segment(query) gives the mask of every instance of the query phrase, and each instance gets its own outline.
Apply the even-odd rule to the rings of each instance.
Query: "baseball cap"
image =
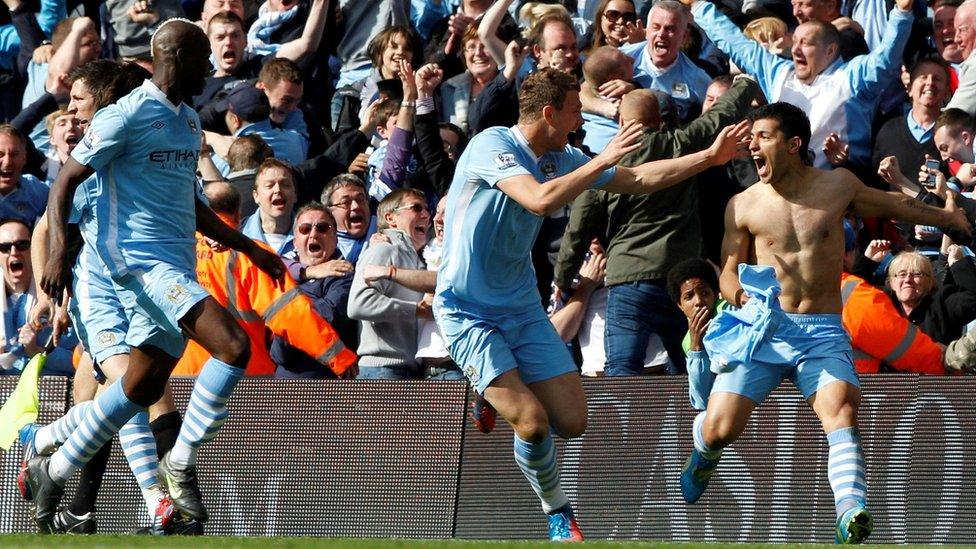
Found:
[[[263,90],[257,88],[249,82],[243,82],[232,89],[225,98],[219,101],[217,106],[218,110],[230,110],[236,115],[248,122],[256,122],[268,118],[270,111],[270,106],[266,95]]]

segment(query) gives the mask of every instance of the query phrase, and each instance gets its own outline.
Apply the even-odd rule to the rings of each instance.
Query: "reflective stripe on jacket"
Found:
[[[946,374],[942,362],[942,350],[938,344],[897,311],[885,293],[859,277],[843,272],[841,279],[841,290],[843,305],[842,322],[851,338],[856,368],[859,373],[878,373],[883,362],[900,371],[928,374]]]
[[[214,252],[198,233],[197,246],[197,274],[199,283],[223,306],[227,309],[243,328],[251,341],[251,356],[245,375],[274,375],[276,367],[268,352],[270,340],[265,335],[267,329],[287,343],[314,358],[339,376],[357,361],[356,354],[346,348],[331,325],[316,312],[312,303],[301,291],[296,282],[286,275],[283,289],[246,256],[235,251]],[[197,375],[210,355],[202,347],[191,341],[174,371],[174,375]]]

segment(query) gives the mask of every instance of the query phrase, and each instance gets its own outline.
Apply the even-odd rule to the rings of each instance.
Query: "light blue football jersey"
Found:
[[[444,253],[438,276],[437,295],[450,302],[462,301],[474,314],[489,314],[500,311],[521,311],[540,304],[530,253],[544,218],[531,213],[497,187],[498,182],[515,176],[530,175],[542,184],[571,172],[587,163],[590,159],[580,150],[568,145],[561,151],[536,156],[518,128],[492,127],[475,136],[466,148],[458,162],[446,205]],[[616,168],[611,168],[600,176],[592,187],[602,186],[612,179]]]
[[[195,269],[194,234],[196,222],[194,198],[198,190],[195,174],[201,141],[200,123],[196,112],[186,104],[173,105],[151,81],[147,81],[114,104],[97,111],[84,137],[72,154],[75,159],[95,170],[99,192],[95,205],[98,252],[114,276],[118,277],[149,263],[164,262],[191,272]]]

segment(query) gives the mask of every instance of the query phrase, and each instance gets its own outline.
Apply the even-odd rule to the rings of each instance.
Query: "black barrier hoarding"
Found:
[[[827,481],[827,443],[815,414],[792,386],[779,387],[756,412],[741,439],[727,451],[704,497],[695,505],[685,505],[677,479],[691,448],[691,424],[696,412],[689,407],[686,378],[647,377],[643,378],[589,380],[585,383],[589,408],[589,424],[586,435],[577,440],[557,443],[564,489],[575,503],[583,533],[593,539],[657,539],[679,541],[833,542],[835,514],[832,492]],[[463,538],[538,538],[546,536],[546,523],[539,504],[511,457],[512,431],[503,425],[490,435],[468,434],[465,439],[456,535]],[[877,526],[872,542],[907,542],[905,528],[894,529],[888,515],[899,512],[909,491],[918,381],[914,376],[876,376],[863,379],[865,395],[861,408],[862,431],[867,458],[868,498]],[[969,379],[952,387],[964,393],[976,386]],[[969,528],[953,542],[976,539]],[[508,516],[510,520],[485,522],[484,516]]]
[[[514,463],[511,431],[501,420],[495,432],[485,436],[464,422],[465,385],[451,382],[357,382],[245,379],[230,402],[230,416],[219,437],[201,450],[201,483],[211,516],[207,529],[210,534],[468,538],[545,538],[546,524],[537,499]],[[575,502],[583,531],[591,539],[660,539],[682,541],[832,542],[834,518],[833,498],[826,476],[826,442],[814,413],[791,386],[779,388],[757,411],[742,438],[726,453],[707,493],[692,507],[681,502],[678,475],[691,446],[690,427],[695,412],[689,407],[684,377],[586,380],[590,425],[584,438],[558,444],[563,486]],[[976,543],[976,446],[971,442],[976,426],[976,379],[879,375],[863,377],[864,396],[860,411],[866,456],[870,506],[876,518],[875,543]],[[145,510],[134,481],[116,445],[98,504],[100,531],[121,533],[145,521]],[[24,505],[12,484],[20,449],[3,455],[4,487],[0,492],[0,531],[31,531]],[[180,408],[188,398],[191,382],[182,378],[173,385]],[[5,398],[13,385],[0,377],[0,397]],[[44,405],[63,411],[64,402]],[[43,422],[57,414],[44,412]]]
[[[205,531],[213,535],[386,537],[442,538],[451,537],[466,394],[465,383],[374,382],[244,379],[229,402],[229,416],[217,439],[203,446],[199,458],[200,483],[210,515]],[[100,532],[125,532],[147,522],[145,506],[117,442],[98,501],[97,514]],[[172,385],[177,406],[183,410],[192,388],[192,379],[174,379]],[[1,515],[13,508],[26,517],[26,504],[17,497],[12,476],[6,475],[5,491],[13,490],[14,506],[5,495]],[[17,469],[9,464],[19,460],[19,450],[4,454],[4,471]],[[20,520],[1,531],[32,531],[27,522]],[[0,397],[7,398],[6,386],[0,386]],[[65,500],[69,502],[73,488],[69,488]]]

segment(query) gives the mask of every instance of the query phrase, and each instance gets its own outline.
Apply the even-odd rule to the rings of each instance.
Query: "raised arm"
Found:
[[[755,77],[768,98],[777,96],[771,91],[779,71],[792,69],[792,61],[785,60],[763,48],[758,42],[749,39],[742,32],[729,18],[724,15],[710,2],[698,0],[682,0],[683,3],[689,6],[696,23],[707,35],[709,39],[739,67],[746,73]]]
[[[498,28],[503,20],[506,12],[511,4],[513,0],[497,0],[489,8],[483,16],[478,28],[478,34],[492,58],[500,67],[505,64],[505,57],[506,43],[501,39],[497,37]]]
[[[745,149],[740,145],[747,138],[750,126],[748,121],[743,121],[738,124],[724,128],[718,135],[711,147],[705,150],[676,158],[653,161],[632,168],[618,167],[613,180],[604,187],[606,191],[628,194],[647,194],[670,187],[693,176],[710,167],[724,164],[736,157]]]
[[[276,57],[286,58],[299,63],[306,57],[318,49],[322,39],[329,2],[328,0],[312,0],[312,2],[302,35],[294,40],[283,44],[277,52]]]
[[[725,216],[725,231],[721,251],[721,259],[720,288],[722,296],[730,303],[735,306],[742,306],[749,297],[744,292],[740,283],[738,273],[738,264],[748,262],[751,254],[752,244],[752,237],[747,228],[741,220],[741,206],[737,203],[745,199],[741,193],[732,198],[726,209]]]
[[[940,209],[929,205],[898,192],[885,192],[866,186],[854,176],[848,172],[850,183],[855,189],[852,205],[853,212],[862,217],[892,218],[915,224],[930,225],[958,230],[968,235],[972,234],[971,226],[963,210],[956,206],[954,192],[947,193],[945,208]]]
[[[619,163],[622,157],[638,147],[642,131],[640,125],[635,122],[628,122],[623,125],[617,134],[600,154],[568,174],[554,179],[542,185],[531,175],[518,175],[498,181],[497,186],[506,194],[532,213],[541,216],[546,216],[573,201],[580,194],[596,182],[606,173]]]

